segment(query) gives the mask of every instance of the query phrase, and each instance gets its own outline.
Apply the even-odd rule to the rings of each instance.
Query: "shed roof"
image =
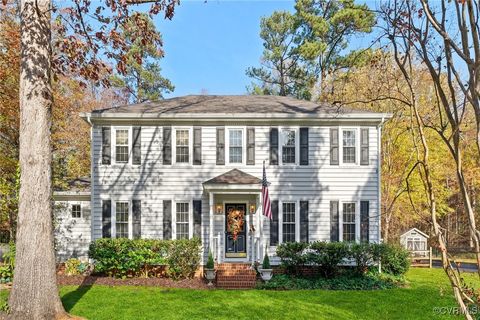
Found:
[[[413,231],[415,231],[420,234],[427,238],[429,238],[429,236],[425,233],[416,228],[413,228],[409,230],[402,234],[400,237],[402,237]]]

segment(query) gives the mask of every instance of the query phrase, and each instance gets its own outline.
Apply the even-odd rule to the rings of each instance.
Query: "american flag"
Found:
[[[262,190],[262,197],[263,211],[263,215],[264,215],[270,219],[272,219],[271,203],[270,200],[268,189],[268,184],[266,176],[265,163],[264,161],[263,165],[263,169]]]

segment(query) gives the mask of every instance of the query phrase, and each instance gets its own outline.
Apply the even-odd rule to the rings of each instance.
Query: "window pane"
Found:
[[[355,241],[356,239],[355,230],[356,232],[355,223],[355,203],[343,203],[343,241]]]
[[[229,130],[229,162],[232,163],[242,163],[243,159],[242,160],[243,150],[242,151],[243,144],[243,134],[242,130],[238,130],[236,129],[234,130]]]
[[[295,242],[295,203],[283,203],[282,206],[282,219],[283,217],[282,230],[283,242]]]
[[[283,163],[295,163],[295,131],[293,130],[282,130],[282,142],[283,140],[282,149],[282,159]]]
[[[188,163],[189,161],[189,130],[176,130],[176,162],[184,163]]]
[[[128,130],[123,129],[121,130],[116,130],[116,146],[115,150],[116,154],[116,162],[128,162],[128,152],[129,154],[128,145]]]
[[[117,202],[116,205],[116,237],[119,238],[128,238],[128,224],[129,206],[128,202]]]
[[[179,239],[188,239],[189,237],[189,203],[177,203],[176,206],[176,238]]]
[[[356,154],[355,145],[356,147],[355,138],[355,130],[344,130],[343,133],[343,162],[346,163],[355,163],[356,161]]]
[[[81,205],[75,204],[73,205],[72,206],[72,217],[75,218],[80,218],[81,216]]]

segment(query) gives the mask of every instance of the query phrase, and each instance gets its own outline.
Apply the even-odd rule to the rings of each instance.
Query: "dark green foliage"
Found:
[[[269,258],[268,253],[266,250],[265,253],[264,258],[262,264],[262,269],[271,269],[270,261]]]
[[[208,258],[206,266],[207,269],[214,269],[214,259],[211,251],[209,251],[208,256]]]
[[[288,243],[283,243],[278,246],[276,252],[277,256],[281,259],[281,264],[289,274],[296,274],[299,272],[299,268],[303,267],[307,261],[307,256],[305,253],[305,249],[307,249],[309,245],[308,243],[300,242],[286,242]]]
[[[341,263],[343,259],[347,258],[349,253],[349,244],[342,242],[334,242],[330,243],[319,241],[311,243],[310,248],[311,250],[308,254],[308,262],[314,265],[319,266],[320,271],[324,276],[328,278],[334,276],[338,269],[337,265]]]
[[[378,261],[379,255],[378,245],[374,244],[364,243],[352,243],[351,242],[348,257],[356,263],[354,268],[357,274],[361,275],[366,273],[371,265],[373,265]]]
[[[398,245],[381,244],[378,245],[379,249],[379,255],[381,263],[382,272],[388,273],[394,275],[402,275],[406,273],[410,267],[409,252],[403,248]]]
[[[313,278],[297,277],[289,275],[274,275],[270,282],[259,284],[257,288],[262,289],[287,290],[310,290],[314,289],[335,290],[371,290],[395,288],[404,283],[403,279],[387,275],[377,274],[371,273],[364,276],[357,276],[349,274],[342,275],[334,278]]]
[[[95,272],[117,277],[136,276],[143,273],[147,276],[149,267],[157,265],[167,265],[169,274],[171,277],[176,279],[189,276],[198,268],[200,260],[200,240],[195,238],[190,240],[164,240],[142,239],[131,240],[129,239],[99,239],[91,243],[89,250],[89,257],[95,260]]]
[[[14,276],[15,256],[16,250],[14,242],[10,242],[9,245],[9,250],[3,256],[4,261],[3,264],[0,264],[0,283],[8,283],[12,281]]]
[[[192,239],[183,239],[170,241],[170,244],[166,259],[168,267],[167,271],[169,276],[174,279],[180,279],[192,277],[198,268],[200,263],[201,243],[200,238],[194,238]]]

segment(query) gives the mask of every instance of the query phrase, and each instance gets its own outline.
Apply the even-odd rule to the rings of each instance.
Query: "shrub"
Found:
[[[200,263],[201,243],[200,238],[194,238],[190,240],[186,239],[171,241],[167,257],[168,273],[171,278],[178,279],[192,277],[198,268]]]
[[[278,246],[276,252],[277,256],[281,259],[282,266],[286,269],[287,273],[292,274],[298,274],[300,270],[305,264],[307,261],[307,257],[304,251],[308,247],[308,243],[300,242],[286,242],[288,243],[283,243]]]
[[[338,269],[337,267],[344,259],[348,257],[349,251],[349,247],[347,243],[341,242],[333,242],[329,243],[320,241],[317,241],[310,244],[310,251],[307,258],[308,262],[314,265],[318,266],[322,274],[326,277],[331,277],[335,275]]]
[[[65,274],[68,275],[78,275],[82,273],[80,270],[81,262],[81,261],[75,258],[70,258],[72,259],[68,259],[65,263]]]
[[[378,255],[379,257],[378,249],[378,245],[374,244],[364,243],[351,243],[349,251],[349,258],[353,259],[355,263],[354,268],[357,274],[362,275],[366,273],[371,265],[378,261]]]
[[[168,266],[169,275],[173,278],[178,279],[192,275],[198,267],[200,262],[200,239],[180,240],[128,239],[98,239],[90,244],[89,253],[89,257],[95,261],[94,268],[95,272],[117,277],[137,276],[141,274],[148,277],[153,266],[164,265]]]
[[[6,252],[3,256],[4,262],[0,266],[0,282],[10,282],[13,280],[14,272],[15,260],[15,256],[16,250],[14,242],[10,242],[9,245],[9,251]]]
[[[214,259],[211,251],[209,251],[208,256],[208,258],[207,263],[205,267],[207,268],[205,269],[214,269]]]
[[[385,244],[379,244],[379,258],[381,262],[381,268],[383,272],[394,275],[398,276],[403,275],[408,271],[410,264],[409,256],[409,252],[403,248],[397,245]]]
[[[269,258],[268,253],[266,250],[265,253],[264,258],[262,264],[262,269],[271,269],[270,261]]]

